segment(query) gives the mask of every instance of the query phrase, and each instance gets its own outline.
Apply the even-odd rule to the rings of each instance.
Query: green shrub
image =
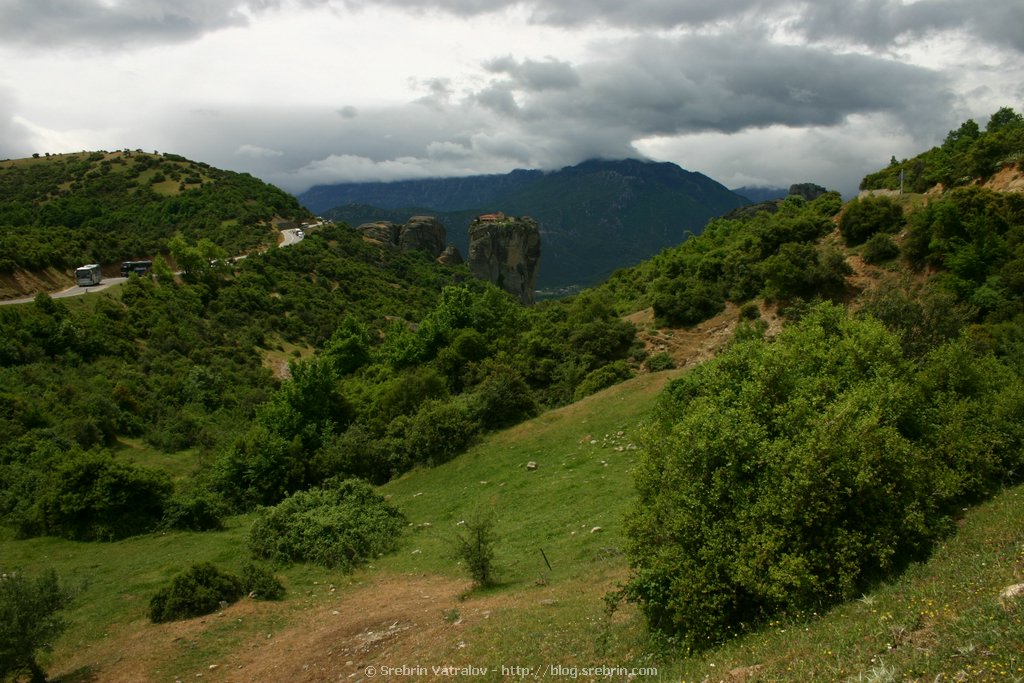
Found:
[[[222,603],[234,603],[243,596],[242,580],[236,576],[222,571],[209,562],[193,564],[188,570],[175,576],[169,585],[162,588],[151,598],[149,609],[149,617],[152,622],[157,623],[186,619],[211,613],[220,608]]]
[[[579,400],[589,395],[635,376],[626,361],[619,360],[600,367],[588,374],[575,390],[574,400]]]
[[[499,366],[492,370],[482,382],[478,385],[471,398],[475,415],[481,424],[487,429],[497,429],[515,424],[538,413],[539,407],[532,391],[515,368]]]
[[[882,263],[898,256],[901,251],[889,235],[882,233],[876,233],[867,240],[864,248],[863,257],[866,262],[872,264]]]
[[[433,400],[425,402],[412,418],[405,432],[405,448],[413,462],[433,465],[445,462],[464,450],[474,435],[480,430],[480,425],[466,401],[458,399],[445,401]]]
[[[877,197],[870,196],[853,200],[847,204],[839,222],[839,229],[847,246],[855,246],[863,243],[872,235],[879,232],[897,232],[905,223],[901,206],[891,198],[883,196]]]
[[[213,464],[212,473],[214,489],[234,506],[241,509],[249,509],[257,505],[270,505],[282,500],[287,494],[300,488],[307,483],[306,465],[299,440],[288,441],[265,425],[253,423]]]
[[[465,521],[462,531],[456,535],[456,553],[458,557],[465,565],[476,586],[484,588],[495,584],[494,549],[496,541],[494,530],[495,521],[493,516],[488,514],[478,514]]]
[[[748,301],[741,306],[739,312],[740,318],[744,320],[755,320],[760,318],[760,309],[756,302],[752,301]]]
[[[116,461],[106,452],[72,453],[53,465],[38,494],[39,528],[45,533],[76,540],[113,540],[151,531],[158,526],[163,517],[164,507],[173,487],[165,474]]]
[[[253,599],[264,600],[281,600],[285,594],[285,587],[269,568],[262,564],[249,562],[242,566],[241,581],[243,591]]]
[[[724,299],[718,288],[703,281],[691,278],[676,278],[671,280],[667,279],[656,282],[653,288],[652,303],[655,315],[660,320],[671,325],[694,325],[715,315],[724,310]]]
[[[253,557],[279,563],[308,562],[347,571],[394,548],[405,523],[404,517],[397,509],[390,505],[364,481],[350,479],[294,494],[274,507],[261,509],[250,530],[249,546]]]
[[[633,573],[628,588],[654,628],[678,637],[688,648],[703,649],[778,615],[807,613],[853,597],[926,553],[953,526],[952,517],[966,503],[985,495],[1020,471],[1024,398],[1017,379],[991,357],[976,357],[966,342],[955,341],[924,357],[920,370],[904,358],[900,340],[874,319],[854,320],[838,307],[826,304],[815,307],[771,343],[755,340],[736,343],[717,358],[670,383],[642,437],[645,448],[637,467],[637,502],[627,521],[628,553]]]
[[[163,526],[169,528],[196,531],[219,530],[223,528],[223,520],[230,512],[229,506],[223,498],[217,493],[199,489],[174,494],[168,501],[164,509]]]
[[[645,361],[644,365],[649,372],[657,372],[676,368],[676,364],[671,355],[664,351],[655,354],[651,356]]]

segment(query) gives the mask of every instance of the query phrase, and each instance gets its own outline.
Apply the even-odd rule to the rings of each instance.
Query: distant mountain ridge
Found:
[[[543,171],[519,169],[506,174],[479,175],[475,176],[382,182],[345,183],[315,186],[297,196],[300,202],[315,213],[322,213],[339,206],[350,204],[364,204],[385,209],[403,209],[411,207],[429,207],[436,211],[455,211],[483,206],[503,195],[517,190],[536,181],[545,175]]]
[[[750,202],[703,174],[688,171],[672,163],[631,160],[592,160],[551,172],[519,169],[508,174],[376,183],[348,183],[314,187],[297,197],[310,210],[356,226],[362,222],[384,220],[403,222],[416,213],[435,216],[444,224],[450,241],[466,254],[468,224],[476,214],[496,211],[533,218],[540,226],[542,245],[538,289],[551,291],[590,285],[602,281],[618,268],[633,265],[685,240],[688,234],[699,234],[709,220]]]
[[[757,203],[785,198],[789,193],[788,188],[776,187],[764,187],[744,186],[737,188],[732,188],[732,191],[737,194],[753,203]]]

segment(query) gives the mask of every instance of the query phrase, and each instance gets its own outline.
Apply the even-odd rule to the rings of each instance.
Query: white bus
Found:
[[[101,267],[97,264],[89,264],[76,269],[75,274],[76,283],[80,286],[89,286],[99,284],[102,278]]]

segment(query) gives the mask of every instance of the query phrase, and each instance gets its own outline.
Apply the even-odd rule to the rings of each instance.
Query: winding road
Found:
[[[100,292],[110,287],[127,281],[128,277],[104,277],[98,285],[84,286],[75,285],[55,293],[50,293],[51,298],[65,298]],[[281,231],[282,240],[278,246],[283,247],[291,246],[303,240],[305,235],[301,229],[287,229]],[[0,305],[7,305],[29,303],[33,302],[36,295],[0,301]],[[235,257],[235,261],[244,259],[245,255]]]

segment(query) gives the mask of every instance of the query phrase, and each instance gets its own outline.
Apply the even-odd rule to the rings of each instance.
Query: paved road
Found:
[[[102,280],[99,284],[86,287],[76,285],[56,293],[50,293],[51,298],[62,298],[78,296],[102,291],[114,285],[124,283],[129,278],[123,277],[110,277]],[[304,234],[298,229],[281,230],[282,240],[278,247],[286,247],[296,244],[304,239]],[[0,305],[22,304],[34,301],[35,295],[31,296],[0,301]],[[245,258],[244,254],[236,258],[236,261]]]

